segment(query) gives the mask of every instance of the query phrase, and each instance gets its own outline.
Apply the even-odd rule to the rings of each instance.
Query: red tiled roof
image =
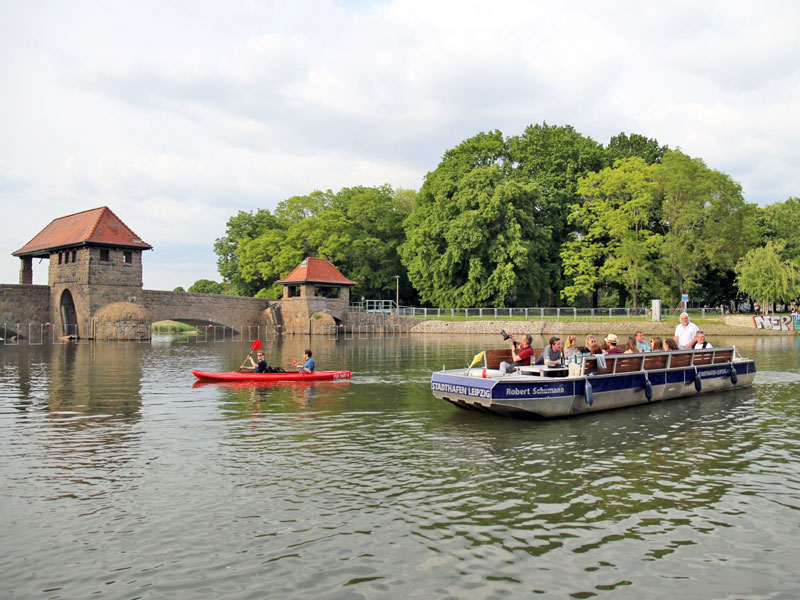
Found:
[[[24,246],[11,254],[17,256],[36,254],[60,248],[88,244],[93,244],[144,249],[149,249],[153,247],[143,241],[118,218],[108,207],[100,207],[55,219]]]
[[[328,261],[324,259],[308,257],[301,262],[288,276],[278,281],[279,284],[300,283],[323,283],[345,285],[355,285],[355,282],[346,278]]]

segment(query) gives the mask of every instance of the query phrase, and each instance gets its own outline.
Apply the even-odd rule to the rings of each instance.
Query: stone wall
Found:
[[[311,332],[313,315],[324,312],[340,322],[344,320],[349,309],[349,301],[344,298],[335,299],[304,295],[299,297],[283,298],[280,302],[283,324],[286,332],[296,334],[306,334]]]
[[[488,320],[460,321],[431,320],[419,322],[411,328],[410,333],[435,334],[448,334],[471,335],[498,334],[502,329],[517,336],[526,333],[543,336],[557,335],[561,336],[570,334],[581,336],[592,334],[601,338],[612,332],[622,340],[640,330],[647,336],[656,335],[663,337],[672,337],[678,322],[626,321],[599,322],[545,321],[492,321]],[[753,329],[752,320],[748,327],[732,326],[721,323],[717,324],[704,324],[702,328],[708,337],[715,336],[793,335],[792,332],[785,332]]]
[[[49,313],[50,287],[45,285],[0,284],[0,323],[44,323],[50,320]]]
[[[254,325],[263,325],[268,324],[266,310],[270,302],[264,299],[236,296],[151,290],[141,290],[141,299],[137,299],[137,304],[141,303],[149,312],[153,321],[175,320],[191,324],[213,323],[233,327],[237,332],[240,328]]]

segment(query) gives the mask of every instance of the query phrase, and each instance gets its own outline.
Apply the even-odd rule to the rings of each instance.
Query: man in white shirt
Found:
[[[700,328],[695,324],[690,322],[688,313],[684,312],[680,314],[680,321],[675,330],[674,339],[680,348],[691,348],[697,343],[697,334]]]
[[[693,347],[695,349],[708,349],[713,348],[712,344],[706,341],[704,331],[697,331],[697,340]]]

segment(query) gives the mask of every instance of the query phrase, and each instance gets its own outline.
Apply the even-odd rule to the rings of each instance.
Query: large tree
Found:
[[[758,218],[763,239],[774,242],[783,244],[785,255],[789,257],[800,257],[800,198],[795,197],[788,199],[784,202],[768,205],[760,209]]]
[[[592,294],[600,284],[622,286],[631,293],[634,308],[638,305],[642,285],[654,277],[662,237],[651,229],[657,218],[655,167],[648,166],[643,158],[634,157],[618,161],[614,166],[588,175],[580,180],[578,188],[582,201],[573,205],[570,220],[578,226],[579,232],[572,235],[562,248],[565,273],[573,282],[563,290],[563,296],[573,303],[580,294]]]
[[[756,207],[744,201],[740,185],[725,174],[707,167],[702,160],[690,157],[679,151],[670,151],[664,155],[655,172],[661,209],[661,227],[663,235],[662,258],[665,270],[663,276],[670,285],[673,299],[697,289],[705,269],[709,267],[723,271],[731,271],[738,260],[757,242]]]
[[[736,265],[737,283],[741,291],[760,302],[767,311],[770,304],[781,301],[785,302],[792,301],[800,297],[800,264],[792,260],[786,259],[782,255],[785,249],[783,245],[767,242],[765,246],[753,249],[740,259]]]
[[[443,307],[501,306],[509,303],[540,300],[546,287],[546,254],[550,244],[551,228],[543,223],[540,193],[537,186],[518,182],[511,177],[509,148],[500,131],[477,134],[446,153],[437,169],[427,175],[417,199],[416,207],[406,222],[407,239],[399,249],[411,281],[425,303]]]
[[[280,203],[273,214],[274,224],[252,239],[243,239],[235,251],[241,278],[248,282],[260,283],[262,287],[259,296],[274,297],[281,292],[273,283],[288,274],[306,255],[328,259],[347,276],[358,283],[352,293],[372,298],[393,297],[396,283],[395,276],[399,275],[405,284],[407,277],[398,255],[397,248],[404,238],[403,223],[414,203],[414,193],[407,190],[394,191],[389,185],[378,187],[363,187],[345,188],[336,193],[317,191],[305,196],[295,196]],[[410,286],[403,284],[404,294],[410,293]]]
[[[668,150],[668,146],[661,146],[656,139],[651,139],[639,134],[627,134],[623,132],[611,138],[606,148],[606,153],[611,163],[617,160],[626,158],[635,157],[641,158],[649,165],[660,161],[663,156]]]
[[[509,138],[508,144],[513,164],[513,178],[525,185],[535,184],[541,192],[540,208],[537,218],[540,223],[550,228],[551,237],[547,244],[544,259],[547,270],[549,302],[555,302],[563,285],[560,247],[574,230],[567,219],[573,205],[581,203],[577,188],[579,179],[589,173],[598,171],[609,164],[604,150],[601,144],[579,133],[571,126],[556,126],[544,124],[529,125],[521,135]]]
[[[265,286],[266,282],[258,277],[245,278],[240,267],[238,250],[244,244],[258,237],[268,230],[282,227],[278,221],[268,210],[260,209],[254,213],[242,211],[231,217],[227,223],[225,235],[217,239],[214,244],[214,250],[218,257],[217,262],[218,271],[225,282],[229,284],[236,295],[251,296]]]

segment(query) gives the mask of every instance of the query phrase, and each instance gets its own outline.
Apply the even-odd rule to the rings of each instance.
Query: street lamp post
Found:
[[[399,281],[400,277],[401,276],[397,275],[395,276],[396,282],[396,311],[398,318],[399,316]]]

